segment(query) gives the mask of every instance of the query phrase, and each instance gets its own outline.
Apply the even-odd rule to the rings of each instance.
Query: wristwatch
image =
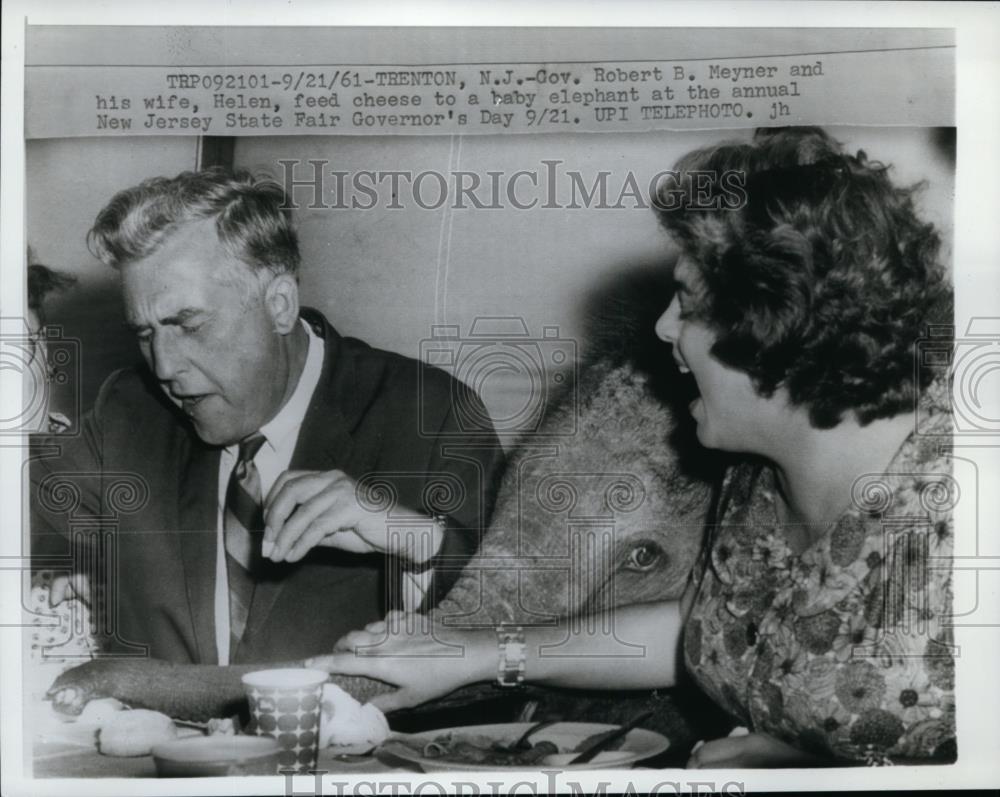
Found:
[[[523,627],[502,624],[496,628],[499,653],[497,683],[499,687],[508,688],[521,686],[524,682],[526,665],[526,646]]]

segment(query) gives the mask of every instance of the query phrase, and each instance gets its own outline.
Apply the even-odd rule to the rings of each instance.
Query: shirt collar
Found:
[[[315,334],[308,323],[299,319],[307,335],[307,354],[304,366],[292,395],[272,420],[262,426],[260,432],[266,437],[266,444],[275,452],[290,440],[294,441],[302,424],[321,372],[324,356],[324,341]]]

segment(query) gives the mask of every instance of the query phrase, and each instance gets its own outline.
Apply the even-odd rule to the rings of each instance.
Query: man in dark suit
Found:
[[[96,255],[120,272],[127,317],[148,368],[115,372],[105,383],[78,436],[43,448],[32,467],[33,555],[67,553],[67,537],[108,554],[106,630],[114,646],[177,662],[221,663],[290,660],[329,651],[337,639],[403,605],[403,584],[422,584],[425,608],[443,594],[460,564],[474,552],[491,508],[491,490],[503,456],[492,426],[468,420],[488,417],[476,393],[440,370],[339,335],[319,312],[299,307],[297,242],[279,185],[244,174],[211,170],[150,180],[120,193],[100,212],[88,240]]]

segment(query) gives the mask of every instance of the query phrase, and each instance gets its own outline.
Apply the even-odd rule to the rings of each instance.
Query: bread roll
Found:
[[[169,717],[158,712],[142,709],[120,711],[104,724],[99,731],[98,746],[99,752],[105,755],[127,757],[149,755],[154,745],[177,738],[177,728]]]

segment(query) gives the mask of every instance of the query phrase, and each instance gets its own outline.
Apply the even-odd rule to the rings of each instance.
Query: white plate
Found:
[[[100,726],[95,723],[81,722],[78,717],[64,715],[54,709],[49,700],[36,706],[32,731],[36,742],[66,744],[97,750],[97,736]],[[183,725],[177,725],[177,739],[204,735],[203,731]]]
[[[574,770],[589,770],[631,768],[638,761],[658,755],[668,749],[670,743],[667,738],[655,732],[639,728],[629,731],[618,749],[601,753],[590,762],[570,766],[567,762],[575,756],[574,750],[585,738],[620,727],[615,725],[574,722],[560,722],[541,729],[530,737],[531,744],[549,740],[559,748],[559,753],[545,758],[535,764],[516,767],[535,771],[546,768]],[[413,748],[427,744],[446,734],[489,737],[499,743],[511,744],[535,723],[526,722],[456,727],[390,737],[378,748],[378,754],[387,754],[419,766],[425,772],[462,771],[496,771],[506,767],[453,761],[426,757]]]

